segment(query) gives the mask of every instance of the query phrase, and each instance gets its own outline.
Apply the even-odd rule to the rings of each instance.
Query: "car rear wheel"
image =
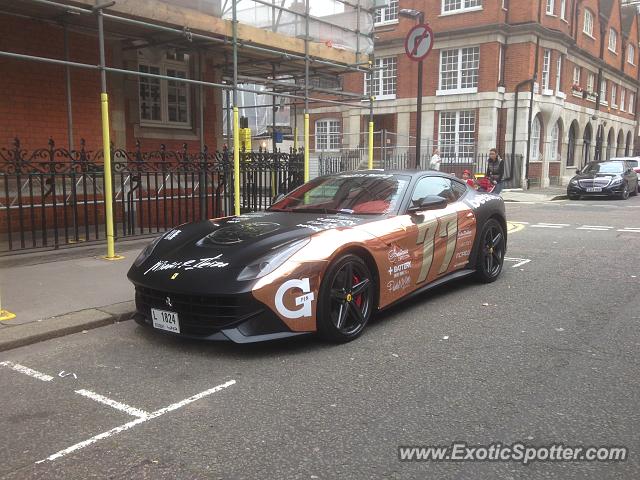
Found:
[[[487,221],[482,230],[479,240],[480,241],[476,268],[476,278],[483,283],[490,283],[496,280],[499,276],[502,270],[506,248],[505,236],[503,227],[498,221],[492,218]]]
[[[640,190],[640,181],[636,186],[636,188],[629,194],[632,196],[637,196]]]
[[[329,267],[325,275],[321,286],[318,306],[317,319],[318,333],[325,339],[337,343],[343,343],[353,340],[361,334],[371,317],[375,307],[376,287],[374,278],[365,262],[359,257],[351,253],[340,258]]]

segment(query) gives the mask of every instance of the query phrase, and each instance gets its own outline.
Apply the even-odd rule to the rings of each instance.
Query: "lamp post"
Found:
[[[423,59],[420,59],[418,63],[417,86],[417,94],[416,99],[417,103],[416,120],[416,136],[415,157],[414,168],[418,168],[420,164],[421,146],[421,130],[422,101],[423,85],[422,87],[423,79]],[[417,24],[424,24],[424,13],[414,9],[399,9],[399,15],[402,16],[415,19]]]

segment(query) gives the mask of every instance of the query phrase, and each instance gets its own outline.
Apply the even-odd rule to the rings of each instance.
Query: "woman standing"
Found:
[[[504,172],[504,164],[503,160],[499,157],[496,149],[491,147],[489,154],[489,158],[486,172],[486,176],[491,182],[495,186],[492,193],[499,194],[502,189],[502,183]]]
[[[441,159],[439,149],[435,148],[433,152],[433,154],[430,161],[430,169],[438,171],[440,170]]]

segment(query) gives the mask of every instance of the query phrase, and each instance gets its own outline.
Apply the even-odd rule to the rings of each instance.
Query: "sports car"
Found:
[[[157,238],[142,251],[128,272],[128,277],[135,286],[136,320],[157,330],[187,337],[244,343],[316,333],[333,342],[346,342],[358,337],[376,312],[443,283],[471,275],[486,283],[495,281],[500,276],[507,245],[507,233],[504,203],[500,196],[473,190],[456,177],[433,171],[399,171],[363,170],[318,177],[277,200],[268,210],[180,225]]]

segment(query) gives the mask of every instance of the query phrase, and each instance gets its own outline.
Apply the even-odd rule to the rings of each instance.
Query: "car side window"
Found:
[[[419,180],[414,189],[412,197],[412,203],[416,203],[421,199],[427,196],[439,196],[447,199],[448,203],[455,202],[461,195],[456,193],[453,188],[451,179],[437,176],[428,176]]]

